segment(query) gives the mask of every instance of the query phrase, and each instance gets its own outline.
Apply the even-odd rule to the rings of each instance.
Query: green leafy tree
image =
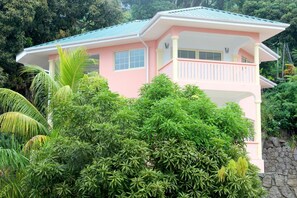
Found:
[[[29,88],[31,83],[27,75],[20,76],[18,72],[23,65],[14,62],[17,54],[27,47],[65,37],[108,26],[117,24],[121,22],[123,18],[122,9],[118,0],[90,0],[86,1],[54,0],[49,1],[39,0],[26,0],[21,3],[17,0],[0,0],[0,59],[0,65],[8,75],[9,80],[6,86],[22,94],[27,98],[31,98]]]
[[[22,78],[18,76],[17,72],[22,64],[15,63],[15,58],[22,48],[26,46],[30,45],[31,41],[26,36],[26,31],[33,20],[34,14],[34,1],[32,0],[25,1],[21,3],[17,0],[0,0],[0,61],[0,65],[8,75],[8,80],[5,86],[13,89],[26,95],[26,90],[27,82]]]
[[[31,24],[29,28],[26,32],[27,37],[31,38],[33,44],[38,44],[64,37],[73,35],[92,30],[117,24],[121,21],[123,16],[120,4],[117,0],[92,0],[86,1],[78,0],[80,1],[58,0],[52,0],[50,1],[37,1],[35,7],[35,12],[34,19]]]
[[[81,81],[76,92],[71,99],[55,107],[54,128],[60,135],[56,138],[50,139],[40,150],[31,155],[31,163],[26,170],[26,175],[23,180],[25,196],[40,197],[182,197],[261,197],[264,193],[257,173],[257,169],[247,161],[243,143],[249,132],[250,123],[242,117],[242,113],[236,104],[230,104],[222,109],[217,108],[203,92],[196,87],[190,86],[182,89],[172,82],[165,76],[161,75],[142,88],[140,98],[135,100],[128,100],[120,97],[110,91],[105,80],[97,76],[85,76]]]
[[[5,88],[0,88],[0,106],[4,113],[0,115],[0,140],[4,138],[8,140],[8,144],[0,144],[0,192],[0,197],[22,197],[20,182],[23,172],[24,167],[29,163],[28,156],[28,151],[36,149],[45,142],[50,132],[52,126],[49,122],[53,114],[52,107],[47,104],[50,100],[54,105],[71,97],[72,91],[76,91],[77,82],[84,74],[84,68],[90,64],[91,60],[85,50],[80,49],[70,52],[64,51],[58,47],[59,57],[59,73],[55,79],[49,76],[43,69],[36,66],[26,67],[23,72],[36,73],[32,83],[31,89],[34,96],[33,104],[19,93]],[[15,141],[15,137],[9,134],[13,134],[21,141]]]
[[[263,123],[263,130],[267,132],[269,136],[270,135],[280,135],[280,131],[284,131],[290,135],[296,135],[297,129],[297,82],[293,76],[291,82],[284,82],[280,84],[276,87],[272,89],[265,92],[263,99],[262,117]]]
[[[25,97],[18,93],[9,89],[4,88],[0,88],[1,107],[5,113],[0,116],[0,132],[14,133],[27,137],[32,137],[38,134],[48,134],[50,127],[47,117],[50,109],[46,110],[49,99],[50,100],[61,100],[66,99],[72,94],[72,90],[74,91],[80,78],[84,75],[84,68],[92,63],[86,51],[82,49],[78,49],[69,53],[58,47],[59,57],[59,71],[56,79],[54,79],[41,68],[37,66],[25,67],[22,72],[29,73],[37,72],[32,82],[31,89],[34,96],[33,104],[25,98]]]
[[[7,74],[3,72],[3,70],[0,66],[0,87],[3,87],[4,85],[7,81]]]

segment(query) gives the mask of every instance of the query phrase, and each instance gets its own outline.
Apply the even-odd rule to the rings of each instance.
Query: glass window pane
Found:
[[[212,60],[221,60],[221,53],[214,53],[214,57],[213,55],[214,59]]]
[[[95,54],[97,55],[90,55],[91,62],[90,65],[86,66],[85,69],[84,73],[98,72],[99,74],[99,54]]]
[[[191,50],[178,50],[178,57],[181,58],[195,59],[195,51]]]
[[[119,70],[128,69],[129,67],[129,51],[124,51],[120,52],[116,52],[115,55],[115,70]]]
[[[213,53],[211,52],[206,52],[206,56],[207,58],[205,59],[209,60],[213,60]]]
[[[199,59],[210,60],[221,60],[221,53],[215,52],[205,52],[201,51],[200,53],[199,51]]]
[[[199,52],[199,59],[207,59],[207,56],[206,52]]]
[[[135,68],[144,67],[144,49],[138,49],[134,50],[130,50],[130,68]]]

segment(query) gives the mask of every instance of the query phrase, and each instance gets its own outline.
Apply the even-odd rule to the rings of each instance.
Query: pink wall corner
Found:
[[[150,83],[152,79],[156,76],[158,71],[157,70],[157,41],[151,41],[147,43],[149,47],[149,81]]]
[[[239,62],[241,62],[242,57],[248,58],[247,59],[248,61],[252,63],[254,62],[254,56],[250,54],[244,50],[243,49],[239,49],[238,56],[239,54]]]
[[[49,55],[48,58],[50,60],[57,60],[59,58],[58,54],[51,54],[53,55]]]
[[[245,113],[245,117],[250,119],[252,120],[256,120],[256,109],[254,96],[250,96],[246,98],[245,98],[241,100],[240,100],[239,104],[244,112]]]

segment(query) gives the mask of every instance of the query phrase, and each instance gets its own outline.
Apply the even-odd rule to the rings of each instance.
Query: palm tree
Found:
[[[26,152],[36,145],[44,142],[51,130],[51,119],[52,111],[50,103],[54,101],[60,101],[71,97],[73,91],[76,91],[77,84],[84,74],[85,67],[89,65],[94,64],[94,60],[90,59],[87,53],[84,49],[77,49],[71,52],[65,51],[58,47],[59,60],[58,65],[58,71],[54,79],[44,70],[40,67],[36,66],[27,66],[22,69],[22,73],[35,74],[30,88],[33,96],[32,103],[19,93],[5,88],[0,88],[0,108],[4,113],[0,115],[0,133],[10,133],[28,140],[26,144],[21,146],[14,142],[14,137],[12,137],[12,143],[10,148],[4,148],[0,146],[0,192],[0,196],[18,197],[22,196],[20,188],[19,178],[22,177],[22,169],[30,162],[26,156]]]
[[[95,62],[91,59],[90,59],[87,53],[84,49],[78,49],[70,52],[64,51],[58,46],[59,60],[59,69],[55,79],[50,76],[45,70],[37,66],[27,66],[23,68],[22,73],[27,73],[36,74],[33,80],[30,88],[34,97],[33,102],[32,103],[20,94],[9,89],[4,88],[0,88],[0,108],[5,112],[0,117],[0,131],[6,133],[13,133],[29,138],[39,134],[48,135],[51,128],[47,115],[51,113],[49,101],[54,100],[61,100],[65,99],[76,90],[76,86],[79,80],[83,77],[84,73],[85,67]]]

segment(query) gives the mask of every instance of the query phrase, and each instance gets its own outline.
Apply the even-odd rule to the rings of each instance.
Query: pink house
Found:
[[[174,81],[182,86],[186,84],[195,84],[205,91],[214,102],[221,106],[230,101],[240,104],[246,116],[254,122],[255,130],[255,137],[247,142],[247,148],[251,161],[264,171],[264,163],[262,159],[261,126],[260,106],[261,102],[261,88],[270,88],[276,85],[267,79],[259,75],[259,66],[261,62],[278,60],[279,56],[266,46],[262,42],[285,30],[288,24],[202,7],[196,7],[183,9],[159,12],[150,20],[135,21],[93,31],[43,44],[24,49],[16,58],[17,62],[25,64],[37,64],[49,70],[52,75],[55,70],[55,60],[57,56],[56,46],[60,44],[65,50],[82,46],[87,49],[90,55],[99,59],[99,65],[95,67],[101,75],[108,79],[111,90],[127,97],[137,97],[141,86],[145,83],[149,83],[153,77],[159,74],[166,74]]]

